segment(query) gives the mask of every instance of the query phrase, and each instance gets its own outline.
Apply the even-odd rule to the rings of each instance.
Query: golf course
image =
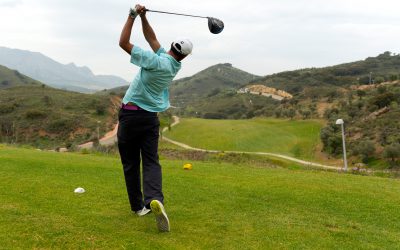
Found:
[[[156,228],[153,214],[140,218],[130,212],[125,189],[121,164],[119,157],[92,154],[48,152],[0,145],[0,181],[2,185],[0,192],[0,240],[2,249],[83,249],[282,249],[398,249],[400,242],[400,196],[400,182],[395,179],[361,176],[321,171],[268,167],[208,161],[202,162],[191,162],[194,170],[186,171],[181,168],[186,161],[162,160],[164,190],[166,201],[165,205],[171,222],[171,232],[162,234]],[[82,187],[87,191],[82,194],[73,194],[76,187]]]
[[[229,151],[260,152],[277,153],[310,160],[316,159],[315,153],[320,142],[319,135],[323,122],[317,120],[297,121],[277,119],[268,119],[260,118],[248,120],[211,120],[191,118],[187,119],[182,119],[177,126],[164,134],[169,138],[184,143],[193,147],[210,150]]]

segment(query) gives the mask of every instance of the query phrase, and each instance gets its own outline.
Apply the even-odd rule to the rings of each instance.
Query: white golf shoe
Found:
[[[139,216],[140,217],[145,215],[149,213],[150,211],[151,213],[151,210],[146,208],[147,207],[143,207],[141,210],[135,211],[135,214]]]
[[[169,220],[166,213],[163,205],[160,201],[156,200],[154,200],[150,202],[151,210],[154,214],[156,218],[156,221],[158,229],[161,232],[168,232],[170,231],[170,227]]]

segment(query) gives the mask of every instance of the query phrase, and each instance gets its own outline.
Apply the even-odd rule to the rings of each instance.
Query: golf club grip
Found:
[[[185,16],[192,17],[205,18],[209,18],[207,17],[192,15],[184,14],[176,13],[161,11],[153,10],[145,9],[146,11],[151,12],[159,13],[168,14],[176,15]]]

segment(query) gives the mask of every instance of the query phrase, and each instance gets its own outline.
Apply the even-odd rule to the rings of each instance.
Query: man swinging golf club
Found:
[[[193,45],[188,39],[179,39],[173,42],[168,52],[161,46],[155,34],[146,17],[146,10],[144,6],[136,5],[130,12],[121,34],[119,46],[129,54],[131,63],[141,67],[139,72],[129,87],[123,99],[121,108],[119,112],[118,145],[124,172],[125,179],[131,210],[141,217],[152,211],[155,215],[158,229],[162,232],[170,231],[169,221],[163,205],[164,199],[162,188],[162,174],[158,156],[159,122],[157,113],[167,110],[170,106],[168,89],[173,79],[181,68],[181,61],[191,53]],[[146,51],[135,45],[131,44],[130,39],[132,28],[137,16],[140,16],[144,36],[153,51]],[[141,180],[143,180],[143,195],[141,189]],[[142,177],[140,165],[142,159]]]

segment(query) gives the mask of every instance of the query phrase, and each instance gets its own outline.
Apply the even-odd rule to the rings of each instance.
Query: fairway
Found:
[[[60,249],[237,249],[397,249],[400,244],[400,184],[398,180],[315,171],[293,170],[277,168],[255,168],[250,166],[208,162],[193,162],[193,171],[182,171],[183,161],[162,161],[164,176],[165,205],[171,221],[171,233],[158,234],[152,215],[140,218],[130,213],[119,159],[114,157],[74,154],[63,154],[5,147],[0,145],[0,235],[1,249]],[[74,194],[73,190],[80,185],[88,191],[81,195]]]
[[[314,159],[316,148],[320,141],[319,136],[322,123],[318,121],[309,120],[305,121],[297,121],[273,119],[264,119],[259,118],[248,120],[216,120],[194,119],[182,119],[181,123],[165,134],[169,138],[189,145],[193,147],[211,150],[224,150],[252,152],[264,152],[284,154],[290,156],[299,157],[305,159]]]

